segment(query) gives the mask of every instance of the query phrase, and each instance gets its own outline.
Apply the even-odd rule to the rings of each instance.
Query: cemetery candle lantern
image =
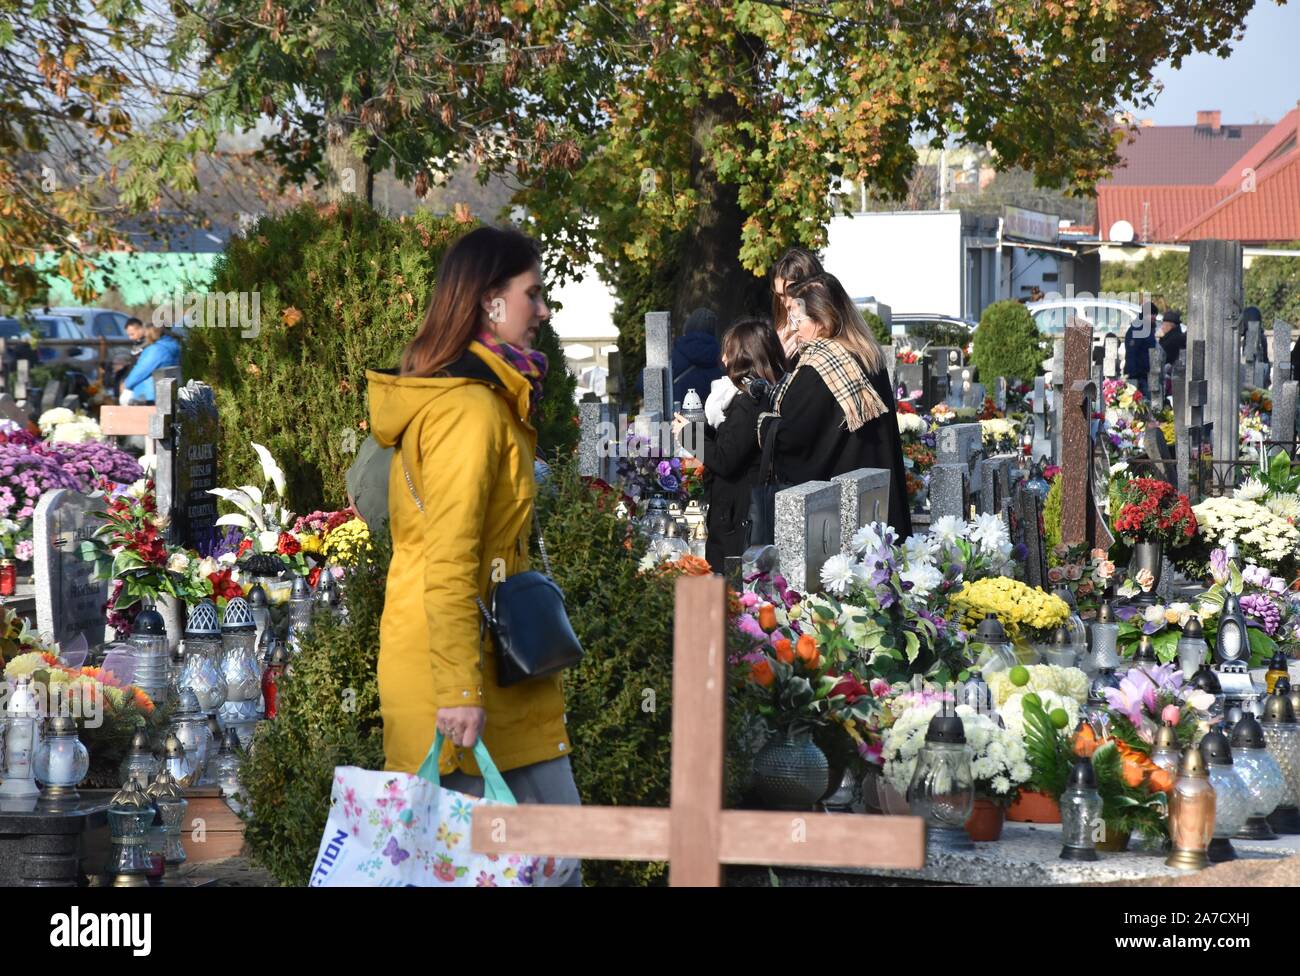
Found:
[[[207,721],[209,734],[208,753],[208,761],[200,778],[199,786],[212,786],[217,784],[218,779],[217,774],[219,753],[222,741],[225,734],[218,718],[214,715],[209,715]]]
[[[68,716],[58,716],[49,720],[47,731],[36,755],[35,776],[44,786],[43,801],[56,804],[71,803],[79,799],[77,787],[88,773],[90,763],[88,750],[79,738],[75,720]]]
[[[5,743],[3,780],[0,784],[0,797],[23,798],[37,796],[40,792],[34,781],[34,761],[39,745],[39,712],[37,700],[29,677],[24,676],[17,679],[5,707]]]
[[[306,576],[296,575],[293,581],[289,601],[289,613],[290,627],[300,634],[309,626],[313,615],[314,605],[312,590]]]
[[[1109,727],[1110,721],[1108,700],[1105,693],[1107,689],[1119,689],[1120,682],[1112,668],[1107,667],[1100,669],[1090,683],[1085,709],[1085,716],[1097,738],[1103,740],[1109,738]]]
[[[240,791],[239,772],[242,761],[239,750],[241,749],[240,741],[235,730],[231,728],[226,730],[217,758],[216,780],[227,803],[238,813],[241,802],[239,798]]]
[[[1144,669],[1154,668],[1159,665],[1159,661],[1155,653],[1153,644],[1149,635],[1143,634],[1140,638],[1138,647],[1131,662],[1133,666]]]
[[[1066,668],[1076,667],[1078,657],[1077,649],[1072,639],[1071,631],[1067,625],[1062,625],[1056,629],[1052,643],[1044,646],[1042,652],[1043,660],[1045,664]]]
[[[1099,608],[1097,619],[1093,624],[1091,630],[1092,644],[1091,665],[1094,673],[1108,668],[1112,670],[1119,667],[1120,661],[1118,650],[1118,633],[1119,625],[1115,618],[1112,605],[1109,600],[1103,600]]]
[[[1103,804],[1097,785],[1096,775],[1090,758],[1081,758],[1076,760],[1071,772],[1067,787],[1060,800],[1063,845],[1060,855],[1061,860],[1094,861],[1098,859],[1094,839],[1094,827],[1101,820]]]
[[[284,648],[279,642],[275,642],[268,665],[262,679],[262,692],[265,709],[265,718],[269,720],[276,719],[278,712],[278,684],[288,662],[288,654]]]
[[[337,581],[330,569],[326,567],[322,571],[316,587],[315,600],[318,608],[328,613],[336,615],[340,612],[341,597]]]
[[[1166,861],[1166,865],[1183,870],[1199,870],[1209,865],[1207,850],[1214,831],[1216,797],[1208,776],[1208,770],[1199,750],[1192,746],[1183,752],[1170,800],[1168,820],[1173,849]]]
[[[130,748],[120,767],[119,780],[124,788],[133,779],[138,778],[147,781],[151,780],[159,768],[159,764],[150,747],[147,733],[142,729],[136,731],[131,741]]]
[[[157,703],[163,703],[167,692],[170,649],[164,618],[157,610],[150,607],[139,612],[132,626],[132,633],[125,643],[130,647],[134,668],[132,683]]]
[[[1247,626],[1237,595],[1229,594],[1225,599],[1219,622],[1215,651],[1215,659],[1217,664],[1232,663],[1241,660],[1244,652],[1249,656],[1246,630]]]
[[[155,806],[161,819],[160,846],[152,849],[160,850],[166,865],[179,865],[185,862],[186,856],[181,839],[180,833],[188,803],[180,786],[166,769],[161,770],[145,792]]]
[[[1242,778],[1238,775],[1227,736],[1220,731],[1215,730],[1206,734],[1199,744],[1199,749],[1208,769],[1210,783],[1215,792],[1215,817],[1213,837],[1207,850],[1207,857],[1213,863],[1236,859],[1237,854],[1230,841],[1245,825],[1248,815],[1250,796]]]
[[[17,576],[15,561],[7,558],[0,561],[0,596],[13,596],[16,590]]]
[[[241,702],[255,698],[259,695],[261,675],[256,656],[256,628],[249,605],[243,598],[234,598],[228,602],[221,626],[223,649],[222,669],[226,682],[226,703]]]
[[[1265,700],[1264,715],[1260,723],[1268,749],[1282,771],[1286,784],[1286,790],[1276,809],[1268,818],[1268,825],[1278,834],[1300,834],[1300,727],[1288,698],[1274,693]]]
[[[132,778],[111,799],[107,812],[111,837],[111,844],[107,872],[113,876],[112,887],[147,886],[146,876],[152,868],[147,849],[148,832],[155,816],[155,808],[145,793],[138,779]]]
[[[1019,662],[1000,622],[994,614],[988,613],[976,630],[975,639],[971,644],[971,654],[976,661],[976,668],[983,674],[989,674],[1015,667]]]
[[[184,785],[194,785],[206,764],[208,756],[208,748],[211,738],[205,715],[200,708],[198,697],[191,688],[183,688],[178,703],[169,723],[169,732],[175,736],[183,748],[195,775],[192,781]]]
[[[908,800],[911,812],[926,822],[927,845],[945,849],[972,849],[973,845],[964,827],[974,806],[974,782],[971,767],[970,751],[965,739],[963,723],[959,717],[937,714],[931,719],[908,791]]]
[[[163,768],[180,784],[184,787],[194,786],[197,780],[199,769],[187,754],[182,744],[175,734],[171,733],[165,738]]]
[[[1268,823],[1267,817],[1272,814],[1286,794],[1287,784],[1283,773],[1275,758],[1269,753],[1263,730],[1259,722],[1253,715],[1245,714],[1233,728],[1230,743],[1234,756],[1234,765],[1246,786],[1250,799],[1248,806],[1248,819],[1236,836],[1243,839],[1274,839],[1277,835]]]
[[[1212,721],[1221,718],[1224,713],[1224,698],[1223,691],[1217,676],[1209,665],[1202,665],[1192,677],[1190,685],[1194,689],[1205,692],[1214,696],[1214,701],[1206,714]]]
[[[1275,685],[1280,678],[1290,681],[1286,654],[1279,650],[1274,654],[1270,660],[1265,677],[1266,694],[1273,694],[1275,690]]]
[[[1181,756],[1181,751],[1179,747],[1176,728],[1166,721],[1156,732],[1151,753],[1151,761],[1157,766],[1162,768],[1171,773],[1176,774]]]
[[[1183,628],[1177,646],[1178,661],[1185,678],[1190,680],[1205,663],[1208,652],[1208,643],[1204,640],[1202,626],[1198,617],[1192,616]]]
[[[260,583],[254,583],[247,594],[247,601],[254,620],[256,636],[255,646],[260,643],[262,636],[270,624],[271,617],[267,595]]]

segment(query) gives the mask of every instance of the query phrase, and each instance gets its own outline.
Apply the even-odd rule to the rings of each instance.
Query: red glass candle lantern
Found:
[[[10,559],[0,560],[0,596],[11,596],[15,594],[17,577],[15,562]]]
[[[270,719],[276,718],[278,711],[278,683],[285,670],[288,659],[288,655],[284,645],[276,641],[270,656],[270,660],[262,677],[262,691],[265,709],[265,718]]]

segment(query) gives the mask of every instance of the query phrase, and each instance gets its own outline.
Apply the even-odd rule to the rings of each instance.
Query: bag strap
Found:
[[[479,736],[473,748],[473,754],[482,774],[484,782],[484,799],[494,803],[515,806],[517,801],[491,757],[481,736]],[[439,762],[444,740],[443,732],[439,730],[436,735],[432,746],[418,770],[417,776],[441,788]]]

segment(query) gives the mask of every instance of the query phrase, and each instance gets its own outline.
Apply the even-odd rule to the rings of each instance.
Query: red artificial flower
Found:
[[[313,589],[317,586],[322,570],[322,566],[318,565],[311,569],[308,575],[308,583]]]
[[[830,692],[830,696],[844,695],[848,704],[852,704],[860,698],[871,696],[870,690],[859,682],[852,674],[847,674],[840,677]]]
[[[917,412],[914,406],[906,400],[901,400],[896,403],[898,413],[910,414],[914,414]]]
[[[253,546],[253,541],[249,538],[245,538],[240,541],[236,550],[236,557],[240,558],[248,552]]]
[[[301,543],[288,532],[281,532],[278,539],[277,550],[279,554],[291,557],[298,554],[301,550]]]
[[[208,578],[212,585],[214,597],[230,600],[236,597],[242,597],[243,593],[242,587],[231,578],[232,571],[228,568],[209,574]]]

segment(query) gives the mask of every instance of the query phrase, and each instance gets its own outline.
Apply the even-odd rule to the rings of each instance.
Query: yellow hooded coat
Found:
[[[518,371],[476,341],[467,352],[441,376],[421,378],[368,370],[371,430],[382,447],[395,447],[389,482],[389,516],[394,548],[381,623],[378,680],[387,770],[415,773],[433,744],[438,708],[479,705],[487,710],[483,738],[498,768],[506,770],[568,755],[570,748],[564,721],[564,700],[560,676],[528,680],[503,689],[496,681],[495,651],[490,634],[481,635],[477,596],[487,603],[491,584],[529,568],[529,542],[536,485],[532,468],[537,434],[528,421],[530,385]],[[439,765],[444,774],[457,769],[479,776],[471,751],[446,744]]]

